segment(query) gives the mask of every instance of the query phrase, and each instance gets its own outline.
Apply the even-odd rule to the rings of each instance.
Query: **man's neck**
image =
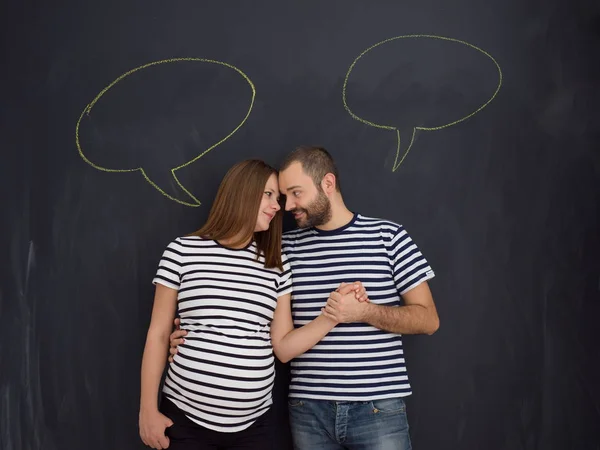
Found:
[[[323,231],[329,231],[337,229],[342,227],[346,225],[351,222],[354,216],[354,213],[347,209],[347,207],[342,203],[336,206],[332,201],[332,216],[330,220],[326,223],[322,225],[317,226],[316,228]]]

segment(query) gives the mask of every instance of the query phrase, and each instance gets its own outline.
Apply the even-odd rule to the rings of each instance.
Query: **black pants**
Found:
[[[231,433],[219,432],[205,428],[188,419],[182,411],[163,395],[160,407],[161,412],[175,423],[165,431],[170,443],[168,450],[272,450],[273,432],[271,420],[271,410],[267,411],[254,422],[251,426],[244,430]]]

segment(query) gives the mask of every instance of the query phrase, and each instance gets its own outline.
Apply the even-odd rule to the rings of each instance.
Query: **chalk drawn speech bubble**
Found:
[[[190,165],[227,140],[243,126],[252,111],[256,94],[255,86],[247,75],[240,69],[225,62],[202,58],[187,57],[167,59],[151,62],[128,71],[116,79],[101,91],[83,110],[77,122],[75,131],[76,143],[79,154],[84,161],[96,169],[105,172],[119,173],[140,172],[146,181],[167,198],[183,205],[193,207],[198,207],[201,203],[189,190],[184,187],[177,177],[176,172],[181,169]],[[194,152],[201,150],[193,158],[169,168],[171,177],[183,192],[188,195],[191,200],[181,200],[169,194],[154,181],[150,177],[143,166],[126,168],[110,168],[91,161],[84,150],[80,133],[84,119],[90,119],[94,108],[100,101],[104,101],[108,92],[113,92],[117,84],[123,85],[122,80],[136,78],[131,76],[135,73],[138,78],[144,73],[148,74],[148,69],[176,65],[180,65],[185,63],[202,64],[206,67],[231,69],[235,73],[234,77],[240,76],[251,92],[249,104],[241,109],[243,117],[232,129],[228,126],[225,137],[219,137],[203,148],[196,148]],[[146,124],[149,139],[159,140],[164,135],[182,133],[184,129],[177,117],[167,117],[168,111],[166,111],[164,116],[153,118],[150,126]],[[133,105],[140,107],[139,116],[149,113],[143,109],[146,95],[142,93],[137,96],[141,105]],[[196,101],[196,98],[180,92],[179,96],[190,97],[188,102],[192,102],[202,108],[202,101]],[[159,95],[164,86],[157,86],[155,82],[151,89]],[[160,130],[161,124],[171,122],[169,130]],[[119,117],[119,108],[113,108],[110,116]],[[162,144],[167,143],[166,139],[174,139],[174,136],[167,136]],[[131,124],[124,124],[124,128],[131,128]],[[224,116],[230,117],[227,111],[223,111]],[[162,97],[167,97],[171,94],[165,93]],[[224,105],[222,109],[226,109],[230,105]],[[189,132],[189,128],[184,131]]]
[[[492,102],[502,86],[503,76],[499,64],[489,53],[465,41],[441,36],[416,34],[393,37],[377,43],[363,51],[351,64],[345,77],[342,92],[343,104],[348,113],[355,119],[370,126],[395,132],[397,137],[397,146],[392,171],[396,171],[412,148],[417,130],[434,131],[450,127],[466,120],[478,113]],[[455,75],[465,68],[455,66],[460,65],[453,56],[460,53],[462,57],[473,50],[484,56],[493,66],[484,68],[488,89],[484,99],[475,104],[471,104],[448,119],[432,118],[440,111],[433,111],[435,104],[444,93],[437,93],[437,98],[421,88],[420,77],[426,78],[431,81],[430,85],[441,90],[444,83],[442,79],[444,70],[454,70]],[[391,71],[383,82],[390,86],[393,82],[399,90],[397,97],[383,94],[380,100],[395,101],[395,105],[387,105],[401,111],[403,118],[396,118],[401,124],[390,122],[391,118],[378,117],[375,121],[372,116],[381,114],[372,111],[368,120],[354,112],[355,108],[369,109],[364,107],[366,102],[359,102],[355,95],[349,95],[352,73],[356,79],[355,72],[359,71],[361,76],[367,74],[370,81],[379,77],[369,66],[369,59],[379,62],[373,65],[392,67],[395,63],[397,70]],[[414,94],[410,99],[411,93],[420,90],[421,97],[430,99],[429,104],[421,108],[418,104],[419,98]],[[420,63],[429,65],[416,74],[414,65]],[[427,43],[423,52],[415,52],[419,44]],[[437,62],[437,66],[431,60],[442,56],[444,64]],[[479,85],[481,77],[471,79],[473,85]],[[385,114],[390,111],[378,105],[380,113]],[[356,107],[350,108],[348,97],[353,99]],[[416,57],[423,59],[416,62],[409,60]],[[465,96],[455,92],[456,99]],[[498,78],[490,81],[490,74]],[[404,66],[398,61],[404,57]],[[396,100],[396,98],[406,99],[406,102]],[[435,53],[432,43],[436,45]],[[418,79],[410,80],[411,76]],[[457,44],[463,48],[456,48]],[[441,74],[436,78],[437,73]]]

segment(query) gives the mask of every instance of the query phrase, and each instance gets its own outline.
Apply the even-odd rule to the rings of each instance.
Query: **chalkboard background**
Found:
[[[600,449],[600,377],[597,323],[600,312],[600,160],[597,153],[600,136],[600,7],[597,1],[466,0],[273,2],[125,1],[84,2],[59,0],[51,2],[2,2],[2,37],[0,127],[2,213],[0,291],[0,448],[10,450],[143,449],[137,430],[140,362],[153,299],[151,280],[164,247],[172,238],[197,229],[205,219],[222,175],[236,161],[255,156],[277,165],[297,144],[320,144],[329,149],[338,162],[346,201],[351,210],[403,223],[437,271],[432,286],[442,323],[435,336],[406,336],[405,344],[414,393],[407,406],[415,449]],[[290,448],[285,402],[287,366],[278,365],[275,409],[280,423],[274,448]],[[172,61],[137,70],[103,91],[122,75],[147,64],[174,58],[195,58],[214,61]],[[437,36],[400,38],[373,48],[352,65],[362,52],[387,39],[415,35]]]

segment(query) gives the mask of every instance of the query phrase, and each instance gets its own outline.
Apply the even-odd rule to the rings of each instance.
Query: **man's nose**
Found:
[[[295,204],[292,199],[288,197],[287,199],[286,197],[285,209],[286,211],[290,211],[295,208]]]

